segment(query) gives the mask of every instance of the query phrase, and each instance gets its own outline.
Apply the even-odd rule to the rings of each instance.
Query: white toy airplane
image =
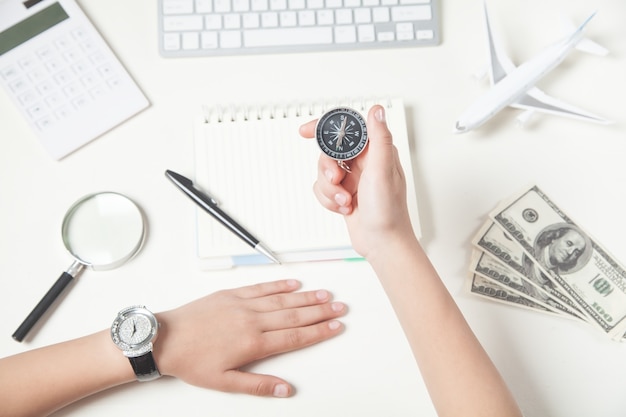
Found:
[[[485,3],[484,10],[489,46],[490,65],[489,70],[491,89],[475,101],[458,119],[455,126],[454,133],[463,133],[479,127],[501,110],[508,106],[525,110],[517,119],[522,125],[530,118],[535,111],[581,119],[598,123],[611,123],[605,119],[551,97],[537,88],[535,84],[550,71],[560,64],[573,48],[598,55],[605,55],[609,52],[604,48],[590,40],[583,37],[583,29],[596,13],[588,17],[578,28],[574,28],[571,34],[547,48],[536,56],[518,67],[513,64],[511,60],[502,50],[499,44],[494,41]]]

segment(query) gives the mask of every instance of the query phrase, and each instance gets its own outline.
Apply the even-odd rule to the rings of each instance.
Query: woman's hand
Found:
[[[367,120],[369,143],[365,150],[353,160],[347,162],[352,172],[348,173],[339,166],[335,160],[321,154],[318,164],[318,178],[314,185],[314,193],[322,205],[330,210],[344,215],[354,248],[360,254],[368,259],[376,253],[380,245],[398,238],[414,239],[414,235],[406,203],[406,182],[399,158],[397,149],[393,144],[392,135],[386,126],[384,107],[377,105],[370,109]],[[306,138],[313,138],[316,121],[312,121],[300,127],[300,134]]]
[[[342,324],[335,319],[345,313],[346,309],[342,303],[332,302],[330,294],[325,290],[302,292],[293,292],[300,287],[296,280],[283,280],[217,292],[173,310],[158,314],[161,325],[159,337],[155,343],[154,352],[160,371],[166,375],[171,375],[193,385],[224,391],[266,396],[286,397],[292,395],[292,388],[286,381],[274,376],[255,374],[240,370],[243,366],[266,357],[302,348],[330,338],[342,332]]]

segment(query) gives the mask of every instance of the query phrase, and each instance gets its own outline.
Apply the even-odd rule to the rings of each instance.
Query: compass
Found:
[[[316,139],[319,146],[323,153],[329,157],[337,161],[339,166],[350,173],[350,167],[344,162],[354,158],[364,150],[368,141],[366,124],[362,115],[355,110],[347,107],[339,107],[327,111],[318,121],[316,128]]]

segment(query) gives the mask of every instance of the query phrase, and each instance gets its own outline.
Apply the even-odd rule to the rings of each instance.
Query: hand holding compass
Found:
[[[350,173],[350,169],[345,161],[351,160],[357,156],[364,150],[368,140],[365,120],[362,115],[355,110],[347,107],[339,107],[330,110],[323,115],[318,121],[315,130],[317,143],[324,154],[333,159],[337,160],[338,165],[343,169]]]

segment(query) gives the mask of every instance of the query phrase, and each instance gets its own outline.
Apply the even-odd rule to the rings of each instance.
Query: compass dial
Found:
[[[347,107],[341,107],[328,110],[319,120],[316,127],[316,140],[322,152],[331,158],[340,161],[346,161],[354,158],[364,150],[367,143],[367,129],[363,116],[355,110]]]

